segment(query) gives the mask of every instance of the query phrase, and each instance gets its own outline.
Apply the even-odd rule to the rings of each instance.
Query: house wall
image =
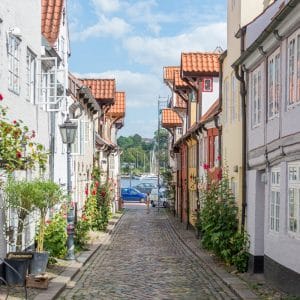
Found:
[[[247,102],[247,118],[251,120],[253,105],[253,98],[251,94],[251,79],[252,73],[259,64],[262,66],[262,86],[263,95],[262,99],[263,119],[261,124],[254,128],[248,121],[247,142],[249,171],[247,173],[247,229],[250,235],[250,252],[252,256],[252,271],[257,270],[256,258],[261,263],[260,257],[264,256],[264,270],[266,278],[285,291],[299,295],[300,289],[296,282],[299,282],[300,274],[300,261],[297,255],[300,251],[299,232],[299,199],[295,201],[297,224],[296,233],[289,229],[289,212],[291,208],[289,191],[290,187],[290,177],[288,171],[289,163],[300,163],[300,125],[299,121],[300,111],[300,101],[291,107],[288,106],[288,38],[297,31],[300,37],[300,23],[299,19],[300,3],[294,8],[276,28],[284,38],[279,42],[273,34],[269,36],[260,44],[266,53],[263,58],[256,50],[245,60],[245,67],[249,70],[247,76],[247,87],[248,91]],[[268,118],[267,110],[268,106],[267,79],[268,59],[276,49],[280,49],[280,83],[279,114],[271,119]],[[272,228],[271,217],[273,213],[271,209],[274,199],[274,183],[272,179],[273,170],[278,170],[280,181],[275,187],[280,199],[278,210],[278,229]],[[252,24],[247,33],[252,37],[254,31],[259,30],[264,18],[270,20],[270,15],[267,10],[266,16],[262,15],[257,21]],[[275,15],[278,10],[272,10]],[[262,232],[262,224],[264,229]]]

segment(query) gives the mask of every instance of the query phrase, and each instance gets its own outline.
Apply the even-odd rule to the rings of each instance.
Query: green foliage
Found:
[[[17,240],[16,244],[17,246],[17,251],[21,251],[23,247],[22,246],[22,235],[24,228],[24,223],[26,218],[33,209],[33,200],[35,196],[35,186],[32,182],[22,181],[16,181],[12,178],[9,178],[8,182],[5,187],[6,200],[10,208],[14,208],[16,212],[18,217]]]
[[[249,243],[248,236],[245,232],[239,232],[238,230],[237,207],[235,203],[234,197],[229,186],[227,174],[224,174],[222,179],[216,181],[212,181],[207,177],[206,185],[201,191],[201,208],[199,214],[197,226],[201,234],[203,247],[212,251],[226,262],[235,266],[240,272],[245,272],[247,269]]]
[[[23,124],[22,120],[16,120],[10,121],[7,117],[7,108],[0,105],[0,141],[1,139],[0,148],[0,168],[5,170],[6,172],[11,173],[16,170],[21,169],[34,169],[37,163],[42,170],[45,169],[48,158],[48,154],[44,151],[44,146],[33,141],[36,135],[34,131],[30,131],[28,127]],[[0,101],[4,100],[3,97],[0,93]],[[26,148],[26,152],[24,152],[24,148]]]
[[[99,229],[101,226],[101,216],[100,212],[98,208],[96,196],[94,195],[90,195],[87,199],[85,205],[84,213],[87,219],[87,223],[89,224],[89,228],[94,231],[99,230]]]
[[[46,226],[44,234],[44,248],[48,251],[50,256],[58,258],[64,258],[67,252],[66,242],[67,244],[67,232],[66,230],[67,226],[67,222],[65,218],[59,213],[57,213]]]
[[[90,225],[86,216],[84,214],[81,219],[77,221],[76,225],[75,226],[75,234],[74,239],[76,250],[85,250],[89,239],[88,233],[90,229]]]
[[[35,180],[33,182],[35,190],[35,196],[33,199],[33,204],[35,208],[39,210],[40,214],[39,233],[37,241],[37,251],[42,253],[43,249],[44,238],[45,226],[45,220],[48,209],[53,207],[56,204],[60,202],[63,198],[63,194],[61,189],[59,185],[51,181]]]

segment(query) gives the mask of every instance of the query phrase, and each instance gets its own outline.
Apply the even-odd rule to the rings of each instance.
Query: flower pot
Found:
[[[5,283],[5,280],[4,275],[5,277],[4,270],[4,264],[0,258],[0,286]]]
[[[5,263],[5,269],[4,267],[5,273],[5,279],[8,285],[14,285],[23,286],[25,285],[25,281],[28,269],[29,261],[28,259],[4,259]]]
[[[30,262],[29,270],[30,274],[32,274],[36,275],[42,273],[43,273],[46,271],[47,263],[48,265],[49,253],[47,252],[33,252],[33,257]]]

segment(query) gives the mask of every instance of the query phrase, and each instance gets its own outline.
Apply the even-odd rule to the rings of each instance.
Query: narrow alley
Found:
[[[79,274],[74,279],[74,286],[70,285],[58,299],[238,299],[224,283],[184,244],[176,233],[171,220],[163,209],[152,208],[148,215],[144,205],[127,205],[124,214],[111,235],[110,240],[100,248]]]

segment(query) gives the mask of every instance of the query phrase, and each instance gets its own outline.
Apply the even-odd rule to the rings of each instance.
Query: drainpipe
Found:
[[[235,74],[236,78],[240,81],[240,91],[242,107],[242,216],[241,223],[242,231],[243,231],[245,226],[246,210],[247,203],[246,200],[246,188],[247,184],[246,179],[246,169],[247,165],[246,146],[246,140],[247,142],[246,135],[247,130],[246,123],[246,94],[247,94],[243,68],[240,68],[240,74],[239,71],[239,65],[235,66],[234,67]],[[245,47],[244,43],[245,31],[246,33],[245,27],[241,29],[240,43],[241,55],[244,51]]]
[[[50,112],[50,143],[49,147],[50,152],[49,159],[49,179],[52,181],[54,181],[54,165],[55,147],[55,118],[55,112]]]
[[[186,228],[188,231],[189,227],[189,222],[190,224],[189,215],[190,211],[189,202],[189,186],[188,188],[189,179],[188,175],[189,171],[189,148],[187,142],[186,145],[186,191],[187,207],[187,221]]]

